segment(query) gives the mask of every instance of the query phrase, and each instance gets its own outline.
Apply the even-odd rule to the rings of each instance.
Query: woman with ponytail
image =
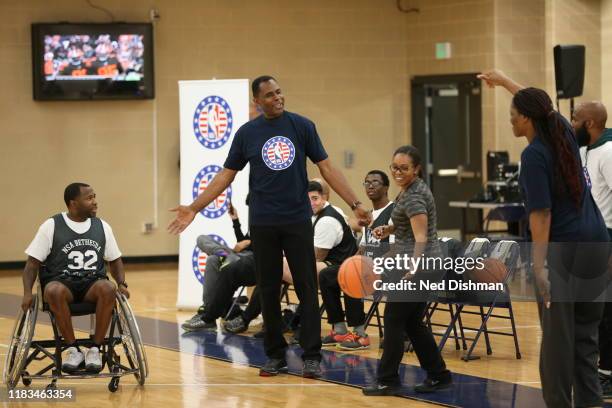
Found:
[[[593,407],[602,405],[601,390],[597,372],[598,349],[597,335],[604,304],[594,300],[605,287],[605,275],[608,253],[608,238],[605,224],[586,183],[574,134],[570,123],[554,110],[550,96],[541,89],[523,87],[497,69],[479,75],[490,87],[502,86],[514,95],[510,111],[510,120],[515,137],[525,137],[529,143],[522,153],[519,181],[529,222],[532,250],[532,269],[535,276],[542,337],[540,352],[540,374],[544,399],[548,407]]]

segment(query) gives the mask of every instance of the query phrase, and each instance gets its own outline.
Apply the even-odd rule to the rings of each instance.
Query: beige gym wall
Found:
[[[314,120],[332,158],[341,168],[343,151],[349,148],[355,152],[355,167],[345,172],[354,188],[358,188],[362,174],[371,168],[385,166],[393,147],[408,140],[408,117],[407,26],[414,16],[397,11],[394,1],[361,0],[243,1],[102,1],[121,21],[147,21],[149,8],[155,6],[162,16],[156,28],[156,100],[120,102],[38,102],[32,101],[30,42],[30,23],[44,21],[107,21],[107,17],[81,0],[45,2],[26,0],[0,3],[0,69],[2,141],[0,223],[0,261],[24,260],[23,252],[44,218],[63,209],[62,192],[66,184],[77,179],[91,183],[98,193],[100,215],[112,224],[124,255],[156,255],[177,253],[178,238],[166,234],[165,228],[172,217],[166,210],[178,203],[178,156],[179,136],[177,80],[220,78],[251,78],[266,72],[277,76],[285,92],[287,109],[306,115]],[[155,103],[157,116],[159,160],[158,229],[148,236],[141,233],[141,223],[153,220],[152,133]]]
[[[2,126],[0,173],[0,244],[0,262],[24,259],[23,251],[45,217],[63,209],[62,192],[66,184],[77,179],[91,183],[99,194],[100,216],[111,222],[125,256],[177,254],[178,239],[164,232],[171,216],[166,210],[178,203],[178,80],[221,78],[251,78],[266,72],[277,76],[285,92],[287,108],[313,118],[333,160],[365,201],[360,184],[363,174],[373,168],[386,169],[393,148],[410,140],[410,76],[474,72],[497,65],[512,72],[518,72],[526,83],[533,83],[528,74],[536,75],[540,87],[546,84],[545,39],[546,0],[519,1],[505,0],[435,0],[402,2],[420,7],[420,13],[400,13],[394,0],[330,0],[142,1],[104,0],[104,5],[121,21],[147,21],[150,7],[158,8],[161,18],[156,28],[156,101],[115,102],[36,102],[32,100],[30,41],[30,23],[46,21],[107,21],[106,16],[80,0],[66,0],[47,3],[31,0],[0,2],[0,122]],[[510,97],[483,88],[483,149],[511,149],[516,160],[522,147],[521,141],[509,141],[508,106]],[[158,127],[158,228],[150,235],[141,234],[142,222],[154,220],[152,128],[155,119]],[[453,59],[435,60],[434,43],[447,40],[453,44]],[[343,169],[344,150],[354,151],[354,168]],[[521,68],[526,64],[535,70]]]

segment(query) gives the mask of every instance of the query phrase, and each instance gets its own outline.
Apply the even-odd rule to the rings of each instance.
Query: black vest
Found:
[[[365,226],[364,239],[365,244],[364,251],[364,255],[372,258],[379,257],[388,252],[390,248],[389,243],[389,239],[388,237],[382,240],[375,239],[371,231],[380,226],[388,225],[394,207],[394,203],[390,203],[378,216],[373,222],[371,226]]]
[[[90,219],[91,223],[89,230],[82,234],[73,231],[66,223],[62,214],[53,216],[55,226],[51,251],[45,262],[45,267],[41,272],[41,282],[47,282],[52,278],[60,276],[64,278],[79,279],[85,279],[92,278],[97,275],[102,276],[106,275],[104,256],[105,252],[106,238],[101,220],[95,217]]]
[[[337,245],[330,249],[324,261],[339,265],[346,259],[355,254],[357,250],[357,245],[350,228],[340,213],[330,205],[328,205],[318,214],[313,225],[313,230],[321,218],[328,216],[337,220],[343,228],[343,236],[341,242]]]

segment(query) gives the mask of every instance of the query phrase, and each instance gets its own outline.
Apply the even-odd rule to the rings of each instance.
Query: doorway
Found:
[[[438,223],[438,230],[459,230],[461,226],[461,209],[448,206],[449,201],[466,201],[475,197],[482,189],[482,125],[481,82],[475,74],[468,74],[413,77],[411,82],[412,122],[412,137],[413,145],[418,148],[422,155],[423,165],[423,177],[430,187],[436,200]],[[476,219],[475,214],[471,214],[473,218],[467,220],[469,225],[482,221]]]

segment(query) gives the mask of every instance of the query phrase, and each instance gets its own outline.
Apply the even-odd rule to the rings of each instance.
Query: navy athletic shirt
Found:
[[[521,155],[521,166],[519,179],[527,214],[534,210],[550,208],[551,213],[550,242],[569,242],[573,241],[592,242],[604,242],[608,240],[606,228],[600,212],[596,205],[586,184],[582,168],[577,144],[570,125],[566,119],[561,117],[565,130],[565,136],[569,140],[578,164],[576,170],[580,177],[580,181],[584,187],[581,199],[581,208],[577,209],[571,199],[568,192],[560,196],[555,195],[554,180],[554,174],[555,170],[552,153],[542,138],[538,134],[524,150]]]
[[[239,171],[249,162],[250,166],[249,189],[250,194],[249,221],[251,225],[283,225],[309,221],[312,213],[307,191],[308,182],[306,164],[307,157],[314,163],[320,162],[328,157],[317,132],[314,123],[308,119],[297,114],[285,111],[279,118],[267,119],[262,115],[241,126],[236,133],[224,166],[226,168]]]

